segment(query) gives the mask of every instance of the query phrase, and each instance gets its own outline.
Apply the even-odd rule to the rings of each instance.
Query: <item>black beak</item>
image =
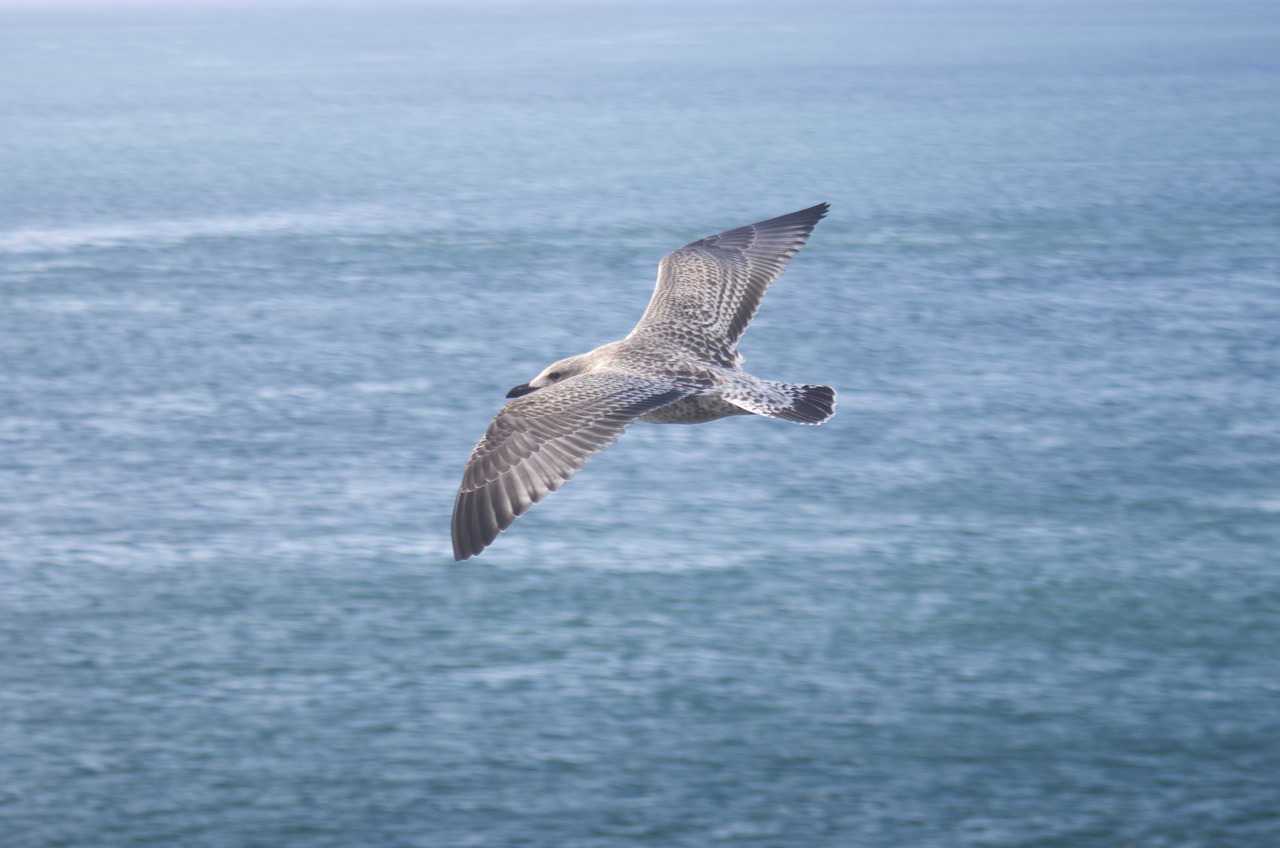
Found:
[[[537,390],[537,387],[530,386],[529,384],[521,384],[510,389],[505,397],[510,398],[514,398],[526,395]]]

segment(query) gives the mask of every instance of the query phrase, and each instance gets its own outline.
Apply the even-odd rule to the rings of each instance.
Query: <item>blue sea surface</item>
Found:
[[[0,844],[6,847],[312,848],[705,848],[1264,848],[1280,844],[1280,10],[1270,1],[691,3],[0,7]],[[772,290],[741,346],[755,375],[837,387],[838,416],[819,429],[746,416],[695,427],[638,425],[474,561],[452,562],[448,520],[464,462],[507,392],[554,360],[626,334],[646,304],[661,255],[693,239],[828,200],[833,210]]]

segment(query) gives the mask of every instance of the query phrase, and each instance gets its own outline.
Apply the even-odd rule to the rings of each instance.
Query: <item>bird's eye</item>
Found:
[[[561,372],[557,371],[553,371],[548,375],[548,379],[554,381],[558,381],[562,376]]]

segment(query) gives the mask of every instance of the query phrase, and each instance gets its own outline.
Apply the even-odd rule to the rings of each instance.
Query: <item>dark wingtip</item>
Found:
[[[451,528],[454,557],[456,562],[463,561],[482,552],[496,537],[498,531],[494,531],[486,541],[486,534],[479,512],[473,502],[475,492],[469,493],[460,491],[456,499]]]
[[[829,212],[830,204],[825,201],[816,205],[754,224],[757,229],[764,231],[786,230],[797,231],[801,238],[801,245],[816,225]]]
[[[791,214],[799,217],[810,219],[815,223],[825,217],[830,210],[830,204],[825,201],[814,206],[803,209]]]
[[[464,541],[461,537],[462,533],[459,528],[455,517],[452,537],[453,553],[455,562],[461,562],[475,555],[476,551],[470,550],[471,546],[468,540]]]

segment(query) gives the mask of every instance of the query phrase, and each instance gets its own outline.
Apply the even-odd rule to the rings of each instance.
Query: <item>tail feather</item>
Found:
[[[792,400],[790,405],[776,410],[774,416],[793,422],[807,424],[821,424],[834,415],[835,403],[835,392],[831,387],[820,385],[786,385],[786,392]]]
[[[836,393],[831,387],[820,385],[795,384],[761,380],[747,375],[741,382],[725,390],[721,397],[730,403],[754,414],[806,424],[821,424],[834,415]]]

